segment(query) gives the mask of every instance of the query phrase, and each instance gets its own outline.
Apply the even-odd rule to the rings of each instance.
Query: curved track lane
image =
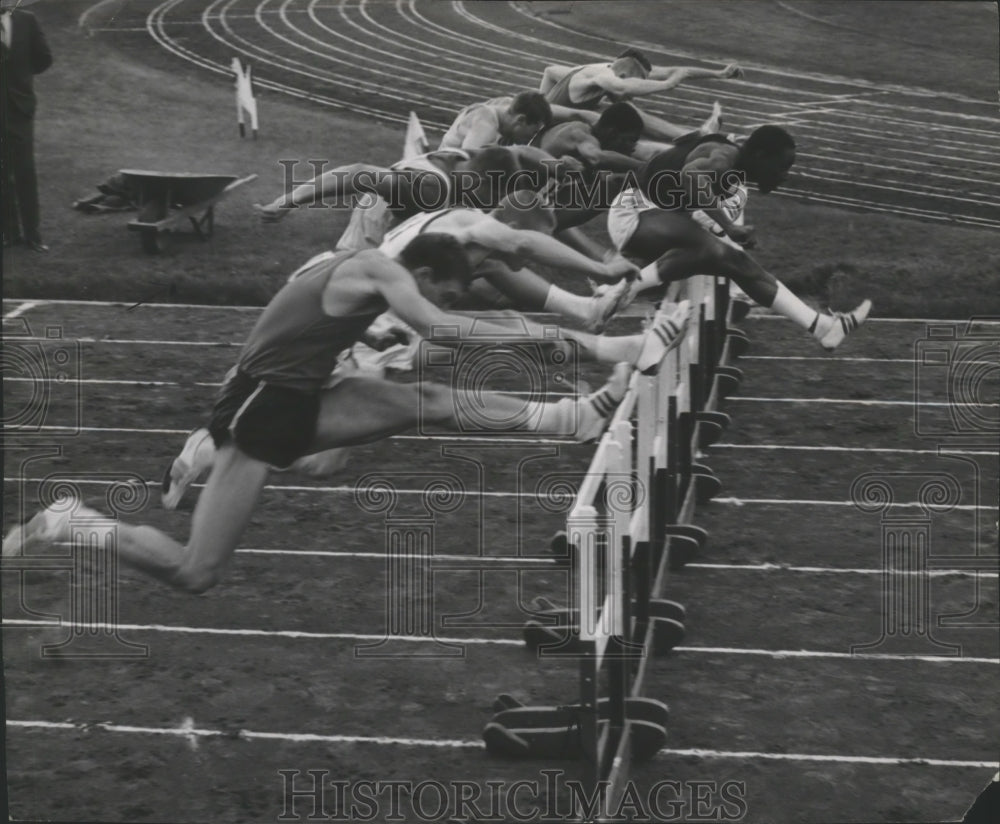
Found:
[[[206,70],[227,75],[234,53],[252,62],[259,87],[394,123],[404,123],[410,109],[416,110],[427,127],[442,132],[458,109],[474,100],[534,87],[545,65],[587,62],[621,48],[619,41],[574,30],[549,17],[535,15],[525,3],[340,0],[213,0],[207,6],[194,0],[166,0],[155,5],[144,19],[151,38],[171,53]],[[967,97],[757,65],[742,82],[681,86],[665,98],[647,98],[642,105],[679,123],[699,123],[715,99],[723,105],[728,128],[743,132],[764,121],[785,124],[795,135],[801,149],[794,177],[783,194],[818,202],[937,221],[1000,228],[1000,121],[991,104]],[[646,43],[653,62],[668,64],[698,59]]]

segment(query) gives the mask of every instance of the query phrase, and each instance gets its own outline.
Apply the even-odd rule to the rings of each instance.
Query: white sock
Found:
[[[544,310],[556,313],[566,318],[581,321],[589,320],[592,298],[577,295],[564,290],[557,286],[553,285],[549,288],[544,305]]]
[[[810,307],[779,282],[777,286],[777,291],[771,306],[773,310],[788,318],[818,338],[822,337],[828,330],[832,319]]]
[[[634,362],[642,348],[644,334],[623,336],[610,336],[602,335],[595,338],[593,353],[596,360],[607,363]]]

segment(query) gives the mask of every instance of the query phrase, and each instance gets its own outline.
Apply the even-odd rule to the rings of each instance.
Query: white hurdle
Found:
[[[714,407],[739,371],[726,365],[736,330],[729,329],[729,281],[696,276],[668,289],[668,300],[689,299],[693,311],[683,341],[665,356],[654,376],[633,373],[625,394],[593,456],[566,522],[566,542],[570,555],[572,603],[566,609],[539,601],[538,620],[527,621],[524,640],[541,654],[576,655],[579,665],[579,704],[557,707],[533,707],[498,700],[499,711],[483,733],[490,752],[526,758],[581,757],[590,800],[600,795],[600,810],[614,812],[624,790],[632,759],[650,759],[665,744],[668,709],[664,703],[640,695],[647,662],[652,653],[669,650],[684,638],[684,607],[661,597],[670,569],[679,569],[695,556],[708,534],[691,523],[696,503],[707,501],[722,488],[710,469],[695,460],[701,446],[712,441],[728,419]]]
[[[249,118],[254,140],[258,135],[258,121],[257,104],[253,89],[252,69],[249,64],[244,68],[238,57],[233,57],[231,64],[231,68],[235,75],[237,118],[239,133],[241,138],[246,137],[245,117]]]

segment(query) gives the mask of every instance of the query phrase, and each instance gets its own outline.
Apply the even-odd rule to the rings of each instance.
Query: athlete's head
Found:
[[[556,229],[556,220],[553,208],[542,193],[524,190],[514,192],[502,200],[498,208],[491,213],[493,217],[514,229],[539,231],[549,235]]]
[[[455,237],[441,233],[418,234],[399,254],[398,261],[411,272],[421,293],[434,304],[446,308],[452,306],[465,292],[471,279],[471,266],[464,248]]]
[[[591,129],[603,149],[629,155],[633,152],[643,130],[643,121],[638,111],[628,103],[619,102],[613,104],[603,111],[598,121]]]
[[[538,131],[550,125],[552,120],[551,105],[541,93],[534,91],[523,91],[514,96],[501,125],[502,136],[510,144],[527,144]]]
[[[652,69],[651,64],[647,57],[639,50],[635,48],[626,48],[611,64],[612,69],[618,77],[632,77],[647,78]]]
[[[756,184],[759,190],[764,193],[771,192],[787,179],[789,171],[795,160],[795,142],[789,133],[779,126],[765,125],[753,131],[742,146],[736,161],[737,169],[744,171],[748,180]]]

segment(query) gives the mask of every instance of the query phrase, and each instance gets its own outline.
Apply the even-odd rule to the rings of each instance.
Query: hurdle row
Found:
[[[534,601],[535,616],[524,625],[525,644],[542,658],[576,658],[579,668],[579,701],[561,706],[528,706],[504,694],[494,704],[495,715],[482,732],[488,751],[499,756],[539,759],[581,759],[584,785],[603,797],[602,810],[616,810],[633,760],[651,759],[666,742],[668,707],[663,702],[641,696],[646,666],[653,655],[666,653],[685,638],[685,607],[663,597],[670,574],[692,560],[707,541],[707,532],[691,523],[697,505],[706,503],[721,491],[721,484],[709,467],[697,462],[700,451],[715,442],[729,424],[729,417],[717,409],[720,400],[737,389],[743,374],[731,364],[750,343],[743,333],[731,325],[743,316],[747,304],[731,301],[728,279],[698,276],[672,286],[665,299],[670,302],[686,298],[692,303],[692,315],[681,344],[666,354],[654,375],[632,374],[627,391],[596,450],[578,490],[563,533],[553,539],[552,551],[563,555],[569,568],[573,603],[561,607],[541,597]]]

